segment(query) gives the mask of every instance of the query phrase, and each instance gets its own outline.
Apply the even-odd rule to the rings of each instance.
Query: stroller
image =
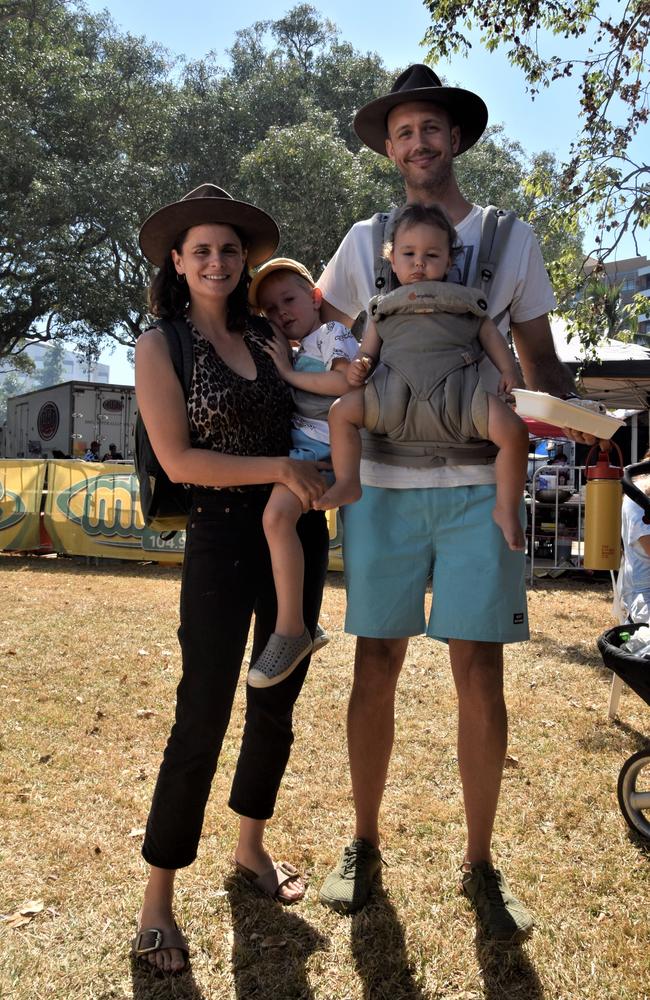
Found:
[[[650,840],[650,745],[627,758],[619,774],[617,789],[619,805],[627,823],[635,832]],[[650,659],[639,657],[620,648],[624,641],[623,633],[632,634],[647,623],[621,625],[605,631],[599,638],[597,643],[604,665],[613,671],[648,704],[650,704]],[[636,476],[650,473],[650,460],[626,467],[622,482],[623,491],[643,509],[646,521],[650,522],[650,498],[635,486],[632,480]]]

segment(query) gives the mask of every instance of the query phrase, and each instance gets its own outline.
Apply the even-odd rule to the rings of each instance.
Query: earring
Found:
[[[186,278],[185,274],[181,272],[177,272],[177,280],[181,283],[185,282]]]

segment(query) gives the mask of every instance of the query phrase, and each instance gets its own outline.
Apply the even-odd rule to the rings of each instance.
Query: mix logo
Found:
[[[12,527],[24,518],[27,512],[25,505],[21,497],[12,491],[7,490],[2,482],[0,482],[0,531],[7,529]]]
[[[81,481],[61,492],[56,499],[56,507],[68,520],[78,525],[88,536],[125,539],[126,544],[140,544],[144,523],[140,512],[138,483],[136,475],[125,473],[104,473]]]

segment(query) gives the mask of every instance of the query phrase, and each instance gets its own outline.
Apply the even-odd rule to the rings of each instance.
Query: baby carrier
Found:
[[[371,300],[370,311],[382,341],[381,362],[366,386],[364,400],[364,427],[372,433],[363,454],[387,463],[431,466],[445,464],[478,464],[493,461],[496,447],[484,439],[487,433],[487,397],[478,377],[477,364],[483,355],[478,339],[478,332],[486,314],[487,304],[480,291],[442,282],[426,281],[402,287]]]
[[[460,431],[459,439],[450,443],[448,435],[436,434],[437,419],[428,403],[448,374],[444,369],[431,374],[415,362],[408,372],[400,364],[402,381],[391,377],[391,368],[380,365],[367,385],[365,396],[366,411],[365,426],[367,430],[362,432],[364,458],[387,464],[414,467],[433,467],[448,464],[488,464],[493,462],[498,450],[491,442],[483,440],[463,441],[462,437],[467,435]],[[483,209],[478,264],[479,285],[477,289],[469,289],[450,283],[425,283],[440,285],[445,298],[456,303],[448,310],[455,313],[468,312],[483,319],[487,314],[487,300],[498,264],[516,217],[513,212],[506,212],[490,206]],[[382,293],[374,303],[385,301],[387,295],[399,287],[389,262],[383,255],[383,247],[392,237],[393,222],[398,209],[389,213],[377,213],[372,220],[372,228],[375,286]],[[477,366],[483,355],[480,349],[469,352],[458,352],[451,367]],[[381,406],[385,416],[380,416],[379,405],[380,396],[384,401]],[[468,414],[471,408],[471,401],[466,401]],[[497,323],[503,315],[492,318]]]

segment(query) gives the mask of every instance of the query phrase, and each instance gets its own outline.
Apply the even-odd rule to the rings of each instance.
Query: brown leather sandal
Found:
[[[139,930],[132,942],[131,951],[134,958],[146,968],[155,969],[160,973],[171,975],[182,973],[187,969],[189,960],[189,948],[186,940],[176,923],[174,928],[166,931],[156,928],[148,928]],[[184,954],[185,963],[181,969],[166,973],[164,969],[151,965],[148,960],[148,955],[171,948],[180,950]]]
[[[288,862],[276,862],[265,872],[260,875],[233,859],[235,869],[240,874],[255,888],[260,892],[283,905],[289,905],[299,902],[304,898],[306,889],[298,896],[292,899],[287,899],[280,894],[281,887],[301,877],[299,871]]]

